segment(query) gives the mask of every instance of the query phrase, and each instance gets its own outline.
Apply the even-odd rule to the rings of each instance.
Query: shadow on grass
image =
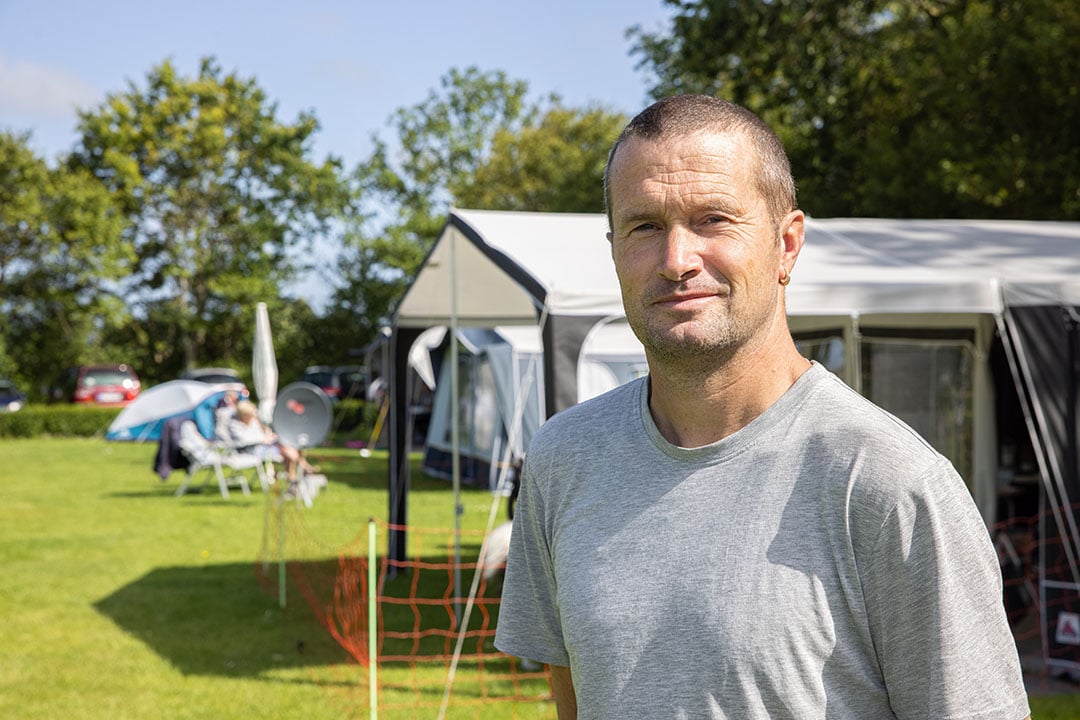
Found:
[[[138,639],[184,674],[238,677],[256,677],[273,670],[349,663],[351,659],[320,624],[301,598],[295,597],[284,611],[279,608],[276,596],[267,593],[257,582],[255,564],[223,564],[186,567],[158,568],[95,603],[94,608],[130,635]]]
[[[372,489],[385,491],[388,485],[388,460],[384,453],[365,458],[360,456],[357,450],[326,449],[319,448],[308,451],[307,458],[320,466],[320,471],[328,475],[332,481],[341,483],[357,489]],[[418,494],[427,492],[445,493],[452,487],[449,480],[433,477],[424,472],[421,467],[421,458],[417,455],[411,458],[411,473],[409,483],[409,492]],[[479,490],[484,486],[465,483],[464,490]]]
[[[95,603],[94,608],[184,674],[256,677],[272,670],[355,663],[357,657],[366,656],[366,638],[356,634],[366,629],[366,602],[360,579],[366,575],[362,557],[287,562],[286,609],[278,606],[278,567],[275,563],[219,564],[157,568]],[[380,597],[381,631],[380,656],[400,662],[419,656],[431,658],[451,655],[456,637],[455,606],[452,600],[454,576],[445,554],[420,559],[417,567],[403,569],[387,580]],[[481,582],[468,626],[471,638],[465,644],[466,655],[496,653],[492,644],[502,578]],[[462,547],[463,577],[462,594],[467,596],[478,547],[467,543]],[[336,641],[323,622],[330,622],[345,635]],[[501,668],[502,659],[488,658],[489,668]],[[329,610],[334,617],[318,617]]]

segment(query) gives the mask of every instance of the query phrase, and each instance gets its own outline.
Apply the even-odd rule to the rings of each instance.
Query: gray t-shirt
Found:
[[[1002,608],[1000,571],[988,534],[966,487],[948,462],[905,425],[861,397],[816,364],[774,405],[740,431],[712,445],[690,449],[672,446],[657,431],[647,407],[647,379],[636,381],[559,414],[541,428],[528,451],[511,546],[495,645],[504,652],[571,668],[581,718],[990,718],[1017,720],[1029,714],[1015,646]]]

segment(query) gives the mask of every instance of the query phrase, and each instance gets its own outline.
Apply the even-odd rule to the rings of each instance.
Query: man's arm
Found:
[[[570,668],[564,666],[550,665],[549,667],[551,678],[552,689],[557,711],[558,720],[577,720],[577,703]]]

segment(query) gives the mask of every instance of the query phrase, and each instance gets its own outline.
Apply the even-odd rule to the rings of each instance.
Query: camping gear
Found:
[[[239,451],[208,440],[191,420],[182,420],[180,424],[179,447],[188,461],[185,478],[174,494],[179,498],[190,490],[192,482],[201,472],[205,472],[203,485],[205,486],[208,476],[212,473],[216,479],[222,498],[229,499],[229,485],[239,487],[245,495],[250,495],[250,486],[243,472],[254,469],[264,492],[268,490],[268,473],[272,472],[272,467],[267,468],[268,462],[256,454]]]
[[[785,293],[789,323],[802,352],[828,366],[851,386],[912,425],[959,468],[988,524],[997,519],[1005,488],[1032,486],[1047,509],[1041,538],[1060,540],[1062,576],[1041,575],[1045,634],[1055,642],[1047,662],[1080,670],[1080,634],[1057,633],[1059,614],[1062,627],[1080,624],[1080,525],[1071,508],[1080,498],[1077,410],[1080,367],[1080,223],[1025,221],[806,219],[806,243]],[[543,342],[544,417],[577,403],[583,342],[597,324],[623,317],[621,295],[610,257],[606,216],[452,209],[440,235],[396,309],[391,340],[391,392],[390,523],[405,525],[408,484],[406,454],[406,361],[414,339],[430,327],[455,324],[462,327],[539,326]],[[389,556],[404,558],[404,531],[389,534]]]
[[[501,326],[492,329],[464,327],[458,330],[459,353],[458,358],[459,376],[458,399],[460,474],[464,484],[487,486],[494,491],[497,486],[500,466],[523,456],[534,432],[545,419],[542,344],[539,328],[535,326]],[[620,321],[599,326],[589,338],[579,360],[578,383],[578,402],[598,395],[645,373],[647,369],[643,349],[626,324]],[[453,406],[450,395],[452,367],[448,360],[449,338],[443,331],[440,342],[430,349],[431,365],[438,370],[429,426],[425,441],[422,467],[429,475],[449,479],[453,445],[450,431]]]
[[[788,320],[800,345],[855,388],[911,424],[957,464],[988,523],[996,519],[1000,433],[995,412],[1001,394],[1036,386],[1031,363],[997,348],[1004,345],[1026,351],[1052,344],[1048,337],[1066,338],[1066,321],[1041,322],[1037,308],[1056,316],[1080,302],[1080,223],[1005,221],[830,219],[807,219],[806,242],[787,289]],[[579,402],[581,346],[597,324],[623,317],[621,295],[610,258],[606,216],[455,210],[394,314],[391,371],[404,367],[414,339],[428,327],[450,324],[449,287],[457,287],[457,323],[463,327],[537,326],[542,313],[544,417]],[[1063,456],[1069,435],[1060,428],[1067,415],[1063,408],[1032,419],[1037,443],[1051,442]],[[405,439],[405,372],[391,378],[391,437]],[[391,484],[404,488],[404,441],[391,448]],[[1041,407],[1064,407],[1062,396],[1066,388],[1059,378],[1057,395],[1047,387],[1033,397]],[[1066,345],[1063,339],[1045,367],[1067,367]],[[449,245],[456,244],[455,265],[460,282],[450,282]],[[1004,358],[999,368],[991,369],[991,354]],[[1045,455],[1048,484],[1053,452]],[[1080,485],[1073,468],[1071,486]],[[954,380],[966,382],[957,392]]]
[[[278,396],[273,415],[273,426],[281,444],[298,449],[302,454],[306,448],[317,445],[325,439],[329,432],[333,416],[333,406],[328,396],[316,385],[301,381],[288,384]],[[306,472],[301,468],[296,479],[296,485],[287,492],[295,492],[306,506],[311,507],[315,496],[320,489],[328,486],[326,475]]]
[[[258,418],[265,424],[270,424],[273,417],[278,387],[278,371],[266,303],[260,301],[256,306],[252,366],[254,386],[258,400]]]
[[[157,385],[143,391],[120,412],[110,425],[105,436],[107,440],[144,442],[160,440],[162,427],[166,420],[177,417],[189,417],[194,420],[200,433],[207,438],[214,438],[215,410],[228,388],[218,384],[209,384],[192,380],[174,380]]]
[[[273,416],[273,427],[281,443],[301,450],[321,443],[329,432],[333,417],[333,407],[329,398],[318,386],[302,381],[288,384],[278,396]]]

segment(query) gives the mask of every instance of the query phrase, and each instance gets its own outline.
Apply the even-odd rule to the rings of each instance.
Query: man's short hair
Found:
[[[758,187],[766,201],[774,223],[778,224],[786,214],[796,208],[796,192],[789,161],[781,141],[769,126],[756,115],[742,106],[712,96],[688,94],[664,98],[649,106],[630,121],[615,142],[609,154],[603,177],[605,206],[610,229],[612,225],[610,186],[610,173],[615,154],[624,141],[636,138],[648,140],[655,140],[707,131],[718,133],[742,133],[749,141],[759,160]]]

